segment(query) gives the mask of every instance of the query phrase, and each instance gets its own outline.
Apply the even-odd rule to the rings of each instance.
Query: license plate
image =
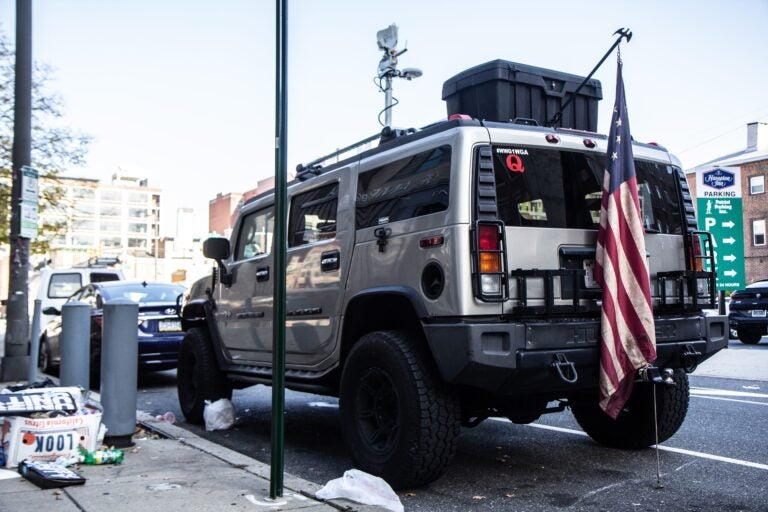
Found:
[[[753,318],[754,317],[758,317],[765,318],[766,316],[766,310],[752,310],[751,314]]]
[[[77,430],[70,430],[66,431],[50,432],[45,433],[30,431],[20,431],[20,443],[18,449],[18,460],[22,460],[26,458],[33,459],[49,459],[75,452],[79,444],[81,433]]]
[[[584,280],[586,288],[599,288],[599,285],[595,279],[594,276],[595,261],[590,259],[584,259],[583,262],[583,268],[585,272]]]
[[[160,320],[159,323],[159,328],[158,328],[160,332],[170,332],[181,331],[181,324],[180,320]]]

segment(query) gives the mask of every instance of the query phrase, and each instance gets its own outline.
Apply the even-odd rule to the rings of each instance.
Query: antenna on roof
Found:
[[[377,84],[380,90],[385,93],[385,107],[379,114],[379,123],[386,127],[391,127],[392,123],[392,108],[398,103],[396,98],[393,97],[392,90],[392,79],[397,77],[409,80],[422,76],[422,71],[417,68],[406,68],[402,70],[397,70],[397,61],[398,57],[407,51],[407,47],[400,51],[396,48],[398,41],[398,29],[397,25],[393,23],[388,27],[377,32],[377,41],[379,49],[383,50],[383,55],[379,63],[378,69]],[[385,119],[383,123],[381,121],[381,114],[385,113]]]

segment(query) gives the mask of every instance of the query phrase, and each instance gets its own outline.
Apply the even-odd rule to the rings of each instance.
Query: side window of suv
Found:
[[[272,207],[248,214],[243,218],[237,240],[234,255],[236,261],[247,259],[270,253],[272,244],[274,229],[274,212]]]
[[[315,242],[334,238],[336,234],[338,195],[339,183],[333,183],[316,189],[296,195],[293,199],[290,208],[288,232],[288,247],[295,247]]]
[[[448,209],[451,159],[451,146],[445,145],[385,165],[360,174],[358,182],[356,214],[356,228],[359,229],[443,211]]]

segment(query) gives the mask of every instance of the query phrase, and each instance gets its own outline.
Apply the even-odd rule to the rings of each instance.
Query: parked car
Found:
[[[749,285],[744,289],[733,292],[730,297],[729,328],[735,330],[739,340],[746,344],[757,344],[768,332],[768,280],[762,280]]]
[[[120,262],[114,258],[97,258],[80,265],[68,268],[45,268],[31,275],[29,287],[31,291],[29,308],[30,319],[34,310],[34,299],[41,299],[41,311],[53,307],[60,309],[69,297],[83,286],[90,283],[123,280],[125,279],[122,269],[113,267]],[[31,334],[30,339],[35,339],[40,336],[45,326],[55,318],[51,315],[41,314],[40,331]]]
[[[179,314],[179,304],[185,289],[182,285],[154,282],[112,281],[110,282],[92,283],[82,287],[67,299],[67,303],[78,301],[86,303],[90,306],[91,373],[96,374],[100,371],[100,362],[103,316],[103,305],[113,299],[127,299],[139,303],[139,311],[137,335],[138,347],[138,367],[140,371],[157,371],[177,368],[178,349],[183,336]],[[50,306],[45,313],[55,315],[54,320],[49,323],[40,338],[40,367],[49,372],[55,372],[61,364],[60,341],[62,325],[61,310]]]

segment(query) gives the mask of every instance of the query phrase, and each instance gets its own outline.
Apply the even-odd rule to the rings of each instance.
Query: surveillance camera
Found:
[[[401,71],[401,76],[406,79],[409,80],[420,77],[423,73],[421,69],[417,68],[406,68]]]
[[[398,40],[398,29],[397,25],[393,23],[385,29],[381,30],[377,32],[377,41],[379,49],[387,51],[391,51],[397,46]]]

